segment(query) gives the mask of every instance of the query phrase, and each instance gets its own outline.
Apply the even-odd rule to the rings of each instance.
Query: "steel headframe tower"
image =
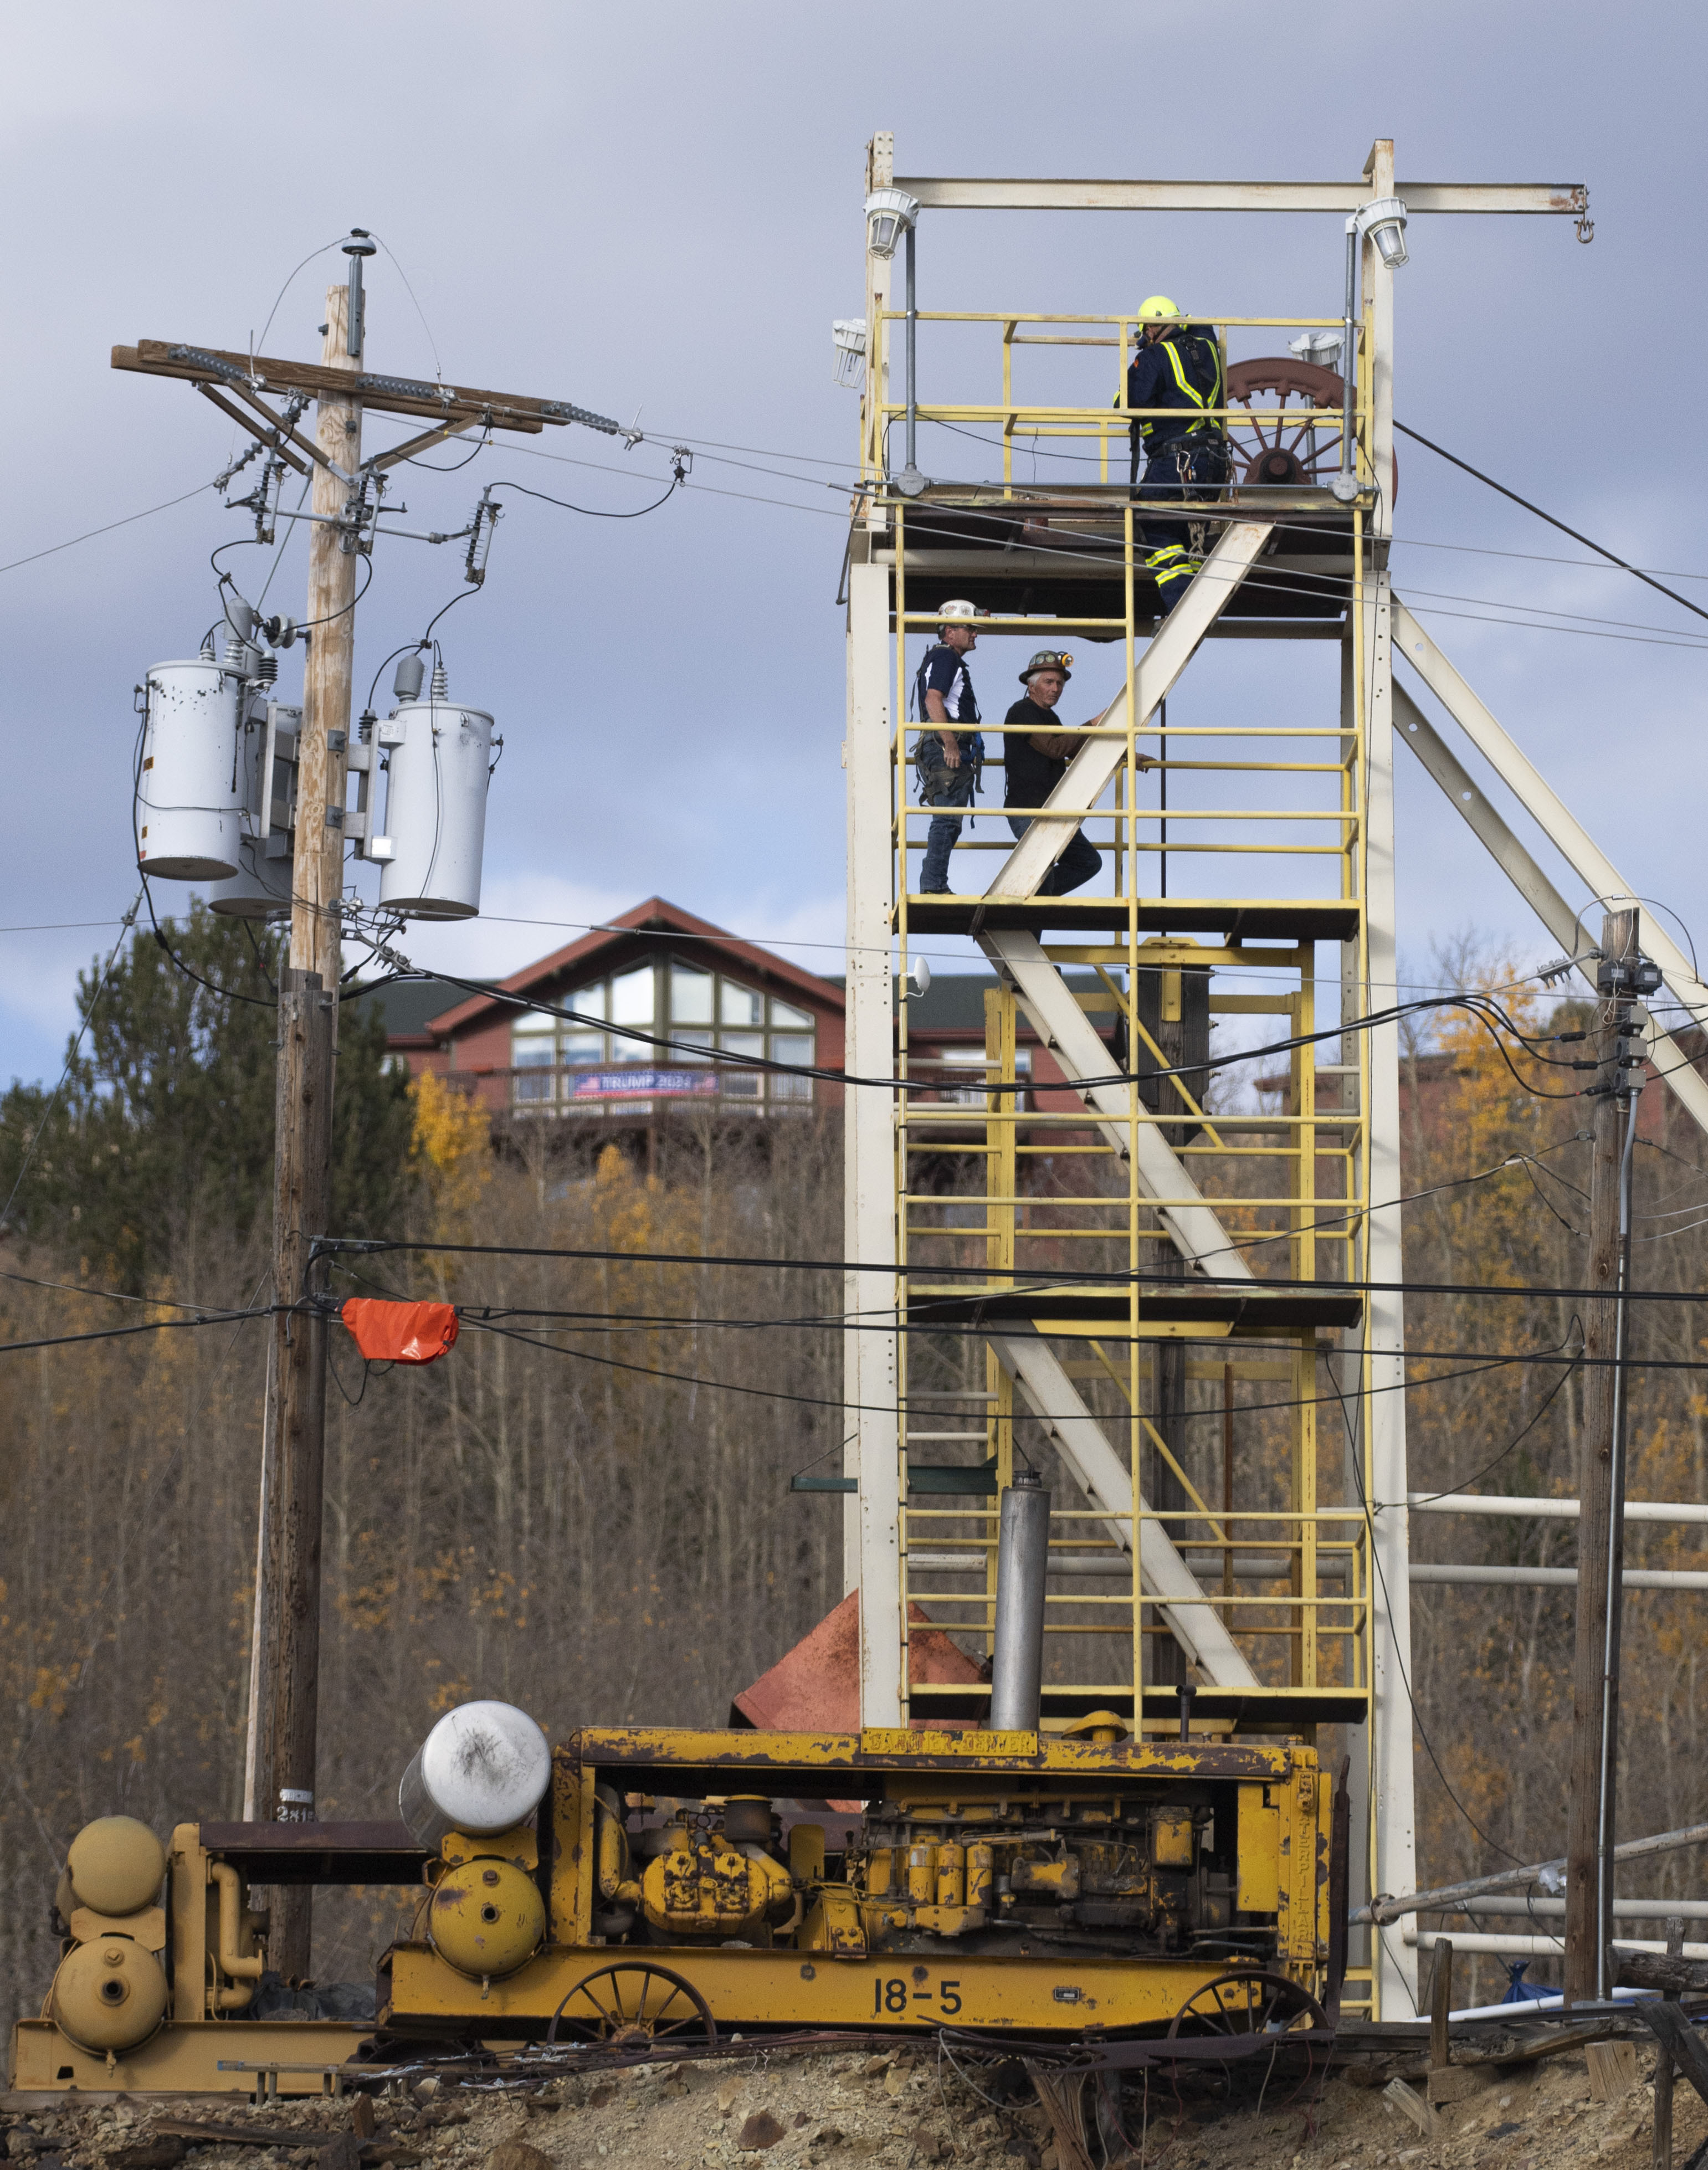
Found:
[[[1115,1064],[1091,1016],[1113,1012],[1125,1071],[1186,1063],[1194,1010],[1265,1012],[1313,1028],[1316,944],[1337,943],[1342,1023],[1390,1008],[1396,980],[1394,745],[1407,744],[1571,957],[1577,919],[1393,673],[1396,647],[1598,896],[1630,891],[1392,591],[1387,563],[1393,497],[1393,273],[1369,207],[1397,196],[1405,213],[1567,215],[1588,238],[1587,190],[1578,185],[1396,183],[1392,143],[1378,140],[1358,182],[1291,184],[898,177],[890,136],[868,145],[862,478],[848,580],[848,1070],[915,1079],[914,1091],[850,1090],[846,1126],[847,1285],[846,1442],[846,1586],[860,1590],[862,1724],[874,1728],[979,1707],[979,1692],[910,1679],[910,1608],[928,1580],[938,1624],[989,1633],[994,1508],[910,1505],[909,1437],[979,1441],[1007,1482],[1015,1413],[1036,1418],[1081,1498],[1052,1534],[1051,1617],[1064,1622],[1044,1707],[1070,1719],[1125,1693],[1136,1730],[1195,1678],[1199,1713],[1257,1734],[1352,1724],[1353,1897],[1416,1887],[1402,1299],[1380,1286],[1402,1280],[1397,1024],[1346,1034],[1336,1066],[1294,1055],[1283,1118],[1210,1118],[1177,1076],[1157,1092],[1107,1080]],[[1109,446],[1129,417],[1017,396],[1021,346],[1114,346],[1118,396],[1134,319],[960,313],[1001,334],[1001,400],[922,402],[915,366],[913,224],[943,211],[1108,210],[1328,213],[1346,222],[1356,354],[1341,410],[1342,377],[1301,366],[1272,411],[1230,389],[1226,425],[1309,423],[1309,456],[1276,481],[1241,469],[1204,514],[1204,567],[1167,620],[1159,620],[1129,489],[1109,473]],[[1072,633],[1126,647],[1126,681],[1021,843],[959,843],[955,896],[913,891],[904,644],[950,595],[969,595],[1030,649]],[[1340,713],[1309,730],[1169,724],[1161,704],[1207,637],[1337,640]],[[1345,1405],[1350,1446],[1319,1463],[1314,1408],[1293,1419],[1283,1498],[1262,1492],[1226,1418],[1220,1513],[1193,1482],[1176,1417],[1183,1379],[1258,1377],[1290,1377],[1301,1405],[1323,1396],[1322,1359]],[[971,933],[997,975],[987,1008],[984,1113],[931,1093],[934,1075],[910,1057],[897,981],[912,937]],[[1106,1162],[1093,1216],[1054,1237],[1109,1239],[1131,1289],[1016,1289],[1036,1232],[1017,1212],[1038,1136]],[[988,1276],[970,1296],[963,1264],[944,1279],[943,1230],[918,1220],[920,1157],[959,1150],[980,1168]],[[928,1317],[985,1331],[985,1388],[936,1398],[964,1429],[931,1432],[905,1382]],[[1329,897],[1168,895],[1166,869],[1220,835],[1214,866],[1289,863],[1286,891],[1316,863],[1338,873]],[[1156,803],[1141,737],[1173,768],[1287,778],[1271,803],[1230,811]],[[931,482],[913,464],[919,421],[953,422],[1001,441],[1001,486]],[[1027,487],[1013,477],[1016,428],[1100,446],[1097,483]],[[1060,852],[1087,821],[1113,825],[1114,895],[1051,897],[1042,888]],[[1374,1931],[1364,1967],[1376,2015],[1415,2011],[1416,1951],[1398,1927]],[[1020,1112],[1015,1018],[1028,1021],[1067,1080],[1066,1110]],[[1218,740],[1318,740],[1326,760],[1192,760]],[[1659,937],[1650,944],[1678,997],[1708,1022],[1708,991]],[[1102,1367],[1125,1398],[1117,1419],[1094,1415],[1077,1384]],[[1130,1628],[1130,1673],[1113,1684],[1107,1640],[1073,1684],[1075,1654]],[[1681,1057],[1668,1081],[1707,1129],[1708,1090]],[[1330,824],[1330,844],[1273,843],[1300,821]],[[967,883],[969,850],[1004,853],[994,879]],[[890,424],[906,424],[907,468],[891,473]],[[1258,982],[1258,995],[1217,993],[1219,972]],[[1249,1157],[1257,1182],[1233,1180],[1216,1156]],[[1307,778],[1326,778],[1329,804],[1301,809]],[[907,307],[891,304],[896,262],[907,265]],[[979,1490],[936,1469],[927,1490]],[[1124,1374],[1097,1335],[1129,1347]]]

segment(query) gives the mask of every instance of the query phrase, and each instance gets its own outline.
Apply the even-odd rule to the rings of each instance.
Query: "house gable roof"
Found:
[[[585,966],[590,977],[597,959],[634,935],[684,936],[702,941],[726,959],[738,961],[752,972],[803,996],[820,1008],[844,1009],[846,995],[841,985],[804,970],[770,951],[734,936],[655,895],[571,943],[493,983],[494,993],[474,995],[425,1020],[425,1029],[436,1040],[445,1040],[483,1020],[496,1009],[511,1010],[515,1005],[496,999],[500,993],[520,997]]]

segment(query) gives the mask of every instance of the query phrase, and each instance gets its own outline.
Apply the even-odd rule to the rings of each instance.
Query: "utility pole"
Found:
[[[261,1653],[256,1804],[265,1818],[311,1821],[315,1815],[327,1331],[326,1318],[295,1307],[313,1294],[311,1243],[331,1227],[330,1165],[344,846],[345,759],[350,718],[359,532],[341,521],[360,460],[362,409],[357,400],[324,396],[318,403],[316,441],[327,462],[313,468],[306,624],[308,641],[301,729],[289,964],[280,973],[275,1133],[274,1390],[266,1445],[265,1638]],[[350,284],[328,290],[322,367],[357,375],[364,336],[360,263],[373,243],[353,235]],[[288,1980],[308,1977],[312,1896],[308,1886],[280,1886],[275,1893],[269,1960]]]
[[[273,1336],[265,1432],[245,1812],[265,1820],[312,1820],[315,1806],[327,1318],[301,1305],[320,1291],[312,1244],[330,1232],[330,1162],[345,835],[344,806],[359,564],[376,534],[382,475],[447,438],[476,430],[533,435],[574,424],[637,444],[616,420],[566,401],[366,372],[362,265],[376,245],[360,228],[341,245],[351,262],[348,283],[328,290],[320,364],[152,339],[112,349],[113,368],[184,380],[286,466],[312,472],[304,696],[299,739],[289,963],[280,975],[276,1102]],[[308,1889],[282,1886],[275,1895],[269,1963],[289,1980],[308,1975],[312,1925]],[[416,419],[424,429],[363,461],[361,442],[364,409]],[[435,542],[469,539],[463,579],[479,585],[495,507],[483,501],[467,526]],[[312,441],[294,425],[310,396],[318,403]]]
[[[1569,1777],[1564,2000],[1567,2005],[1606,1996],[1613,1987],[1609,1963],[1612,1925],[1614,1827],[1617,1765],[1625,1460],[1625,1354],[1630,1240],[1630,1183],[1642,1057],[1631,1056],[1633,996],[1652,991],[1660,975],[1640,958],[1638,912],[1634,907],[1604,917],[1596,1027],[1588,1284],[1592,1291],[1584,1322],[1583,1433],[1572,1745]]]

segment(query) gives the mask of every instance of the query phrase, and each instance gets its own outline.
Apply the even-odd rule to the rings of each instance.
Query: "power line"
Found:
[[[1697,606],[1610,550],[1548,513],[1543,509],[1397,420],[1393,426],[1400,432],[1476,478],[1488,487],[1577,541],[1700,617],[1708,618],[1708,610]]]
[[[214,485],[210,482],[144,510],[105,524],[99,527],[16,559],[0,564],[1,575],[140,521],[189,500]]]
[[[1177,1294],[1213,1290],[1260,1296],[1268,1291],[1307,1291],[1326,1296],[1369,1293],[1585,1301],[1599,1295],[1596,1290],[1524,1284],[1457,1283],[1416,1280],[1320,1280],[1198,1275],[1185,1281],[1152,1269],[1031,1270],[993,1265],[915,1264],[753,1255],[624,1250],[590,1247],[482,1243],[419,1238],[323,1237],[314,1239],[316,1254],[331,1257],[410,1253],[562,1259],[633,1265],[644,1264],[842,1274],[866,1272],[898,1280],[926,1274],[986,1282],[1024,1283],[1018,1293],[1045,1295],[1054,1291],[1093,1286],[1121,1287],[1153,1285],[1155,1294]],[[1632,1289],[1625,1301],[1667,1304],[1708,1304],[1708,1291]]]

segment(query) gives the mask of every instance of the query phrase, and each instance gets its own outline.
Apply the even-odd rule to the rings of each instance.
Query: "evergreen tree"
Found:
[[[199,1232],[210,1228],[264,1243],[270,1227],[274,1153],[277,972],[284,957],[284,937],[213,913],[196,901],[185,919],[138,932],[101,988],[99,961],[79,976],[78,1008],[84,1029],[56,1100],[50,1088],[16,1082],[0,1101],[0,1202],[17,1187],[2,1232],[79,1261],[88,1274],[139,1292],[153,1286],[167,1267],[193,1271]],[[404,1200],[412,1120],[405,1077],[388,1068],[381,1018],[348,1004],[341,1009],[334,1113],[334,1221],[339,1232],[379,1232],[392,1223]]]

